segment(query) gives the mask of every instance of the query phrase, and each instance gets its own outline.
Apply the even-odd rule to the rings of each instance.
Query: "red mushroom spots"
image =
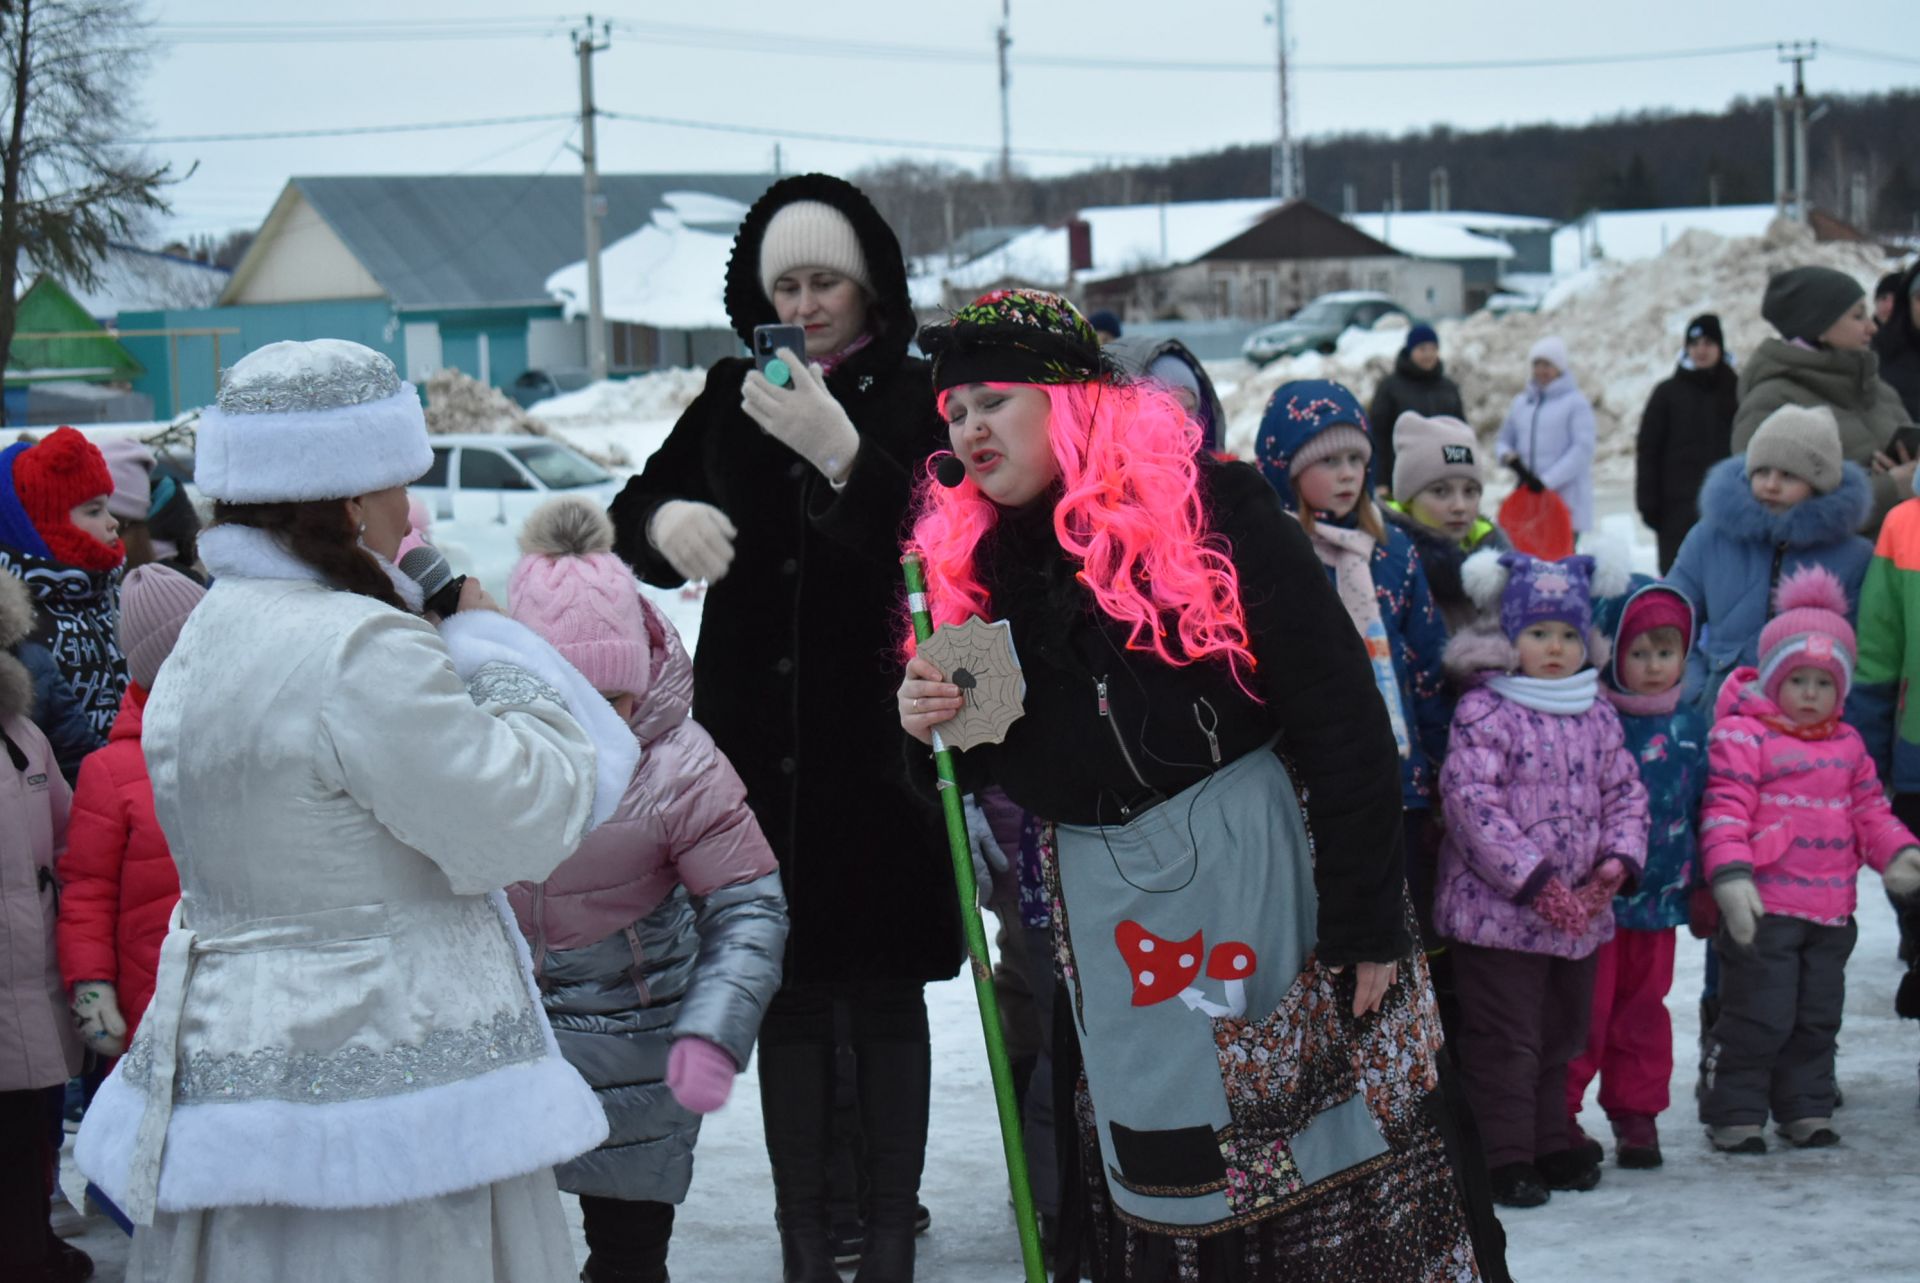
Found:
[[[1177,996],[1198,976],[1204,950],[1202,932],[1197,932],[1184,941],[1175,942],[1153,935],[1134,921],[1122,921],[1115,929],[1116,943],[1133,979],[1132,1005],[1136,1007],[1150,1006]]]
[[[1223,981],[1244,980],[1256,970],[1256,956],[1254,950],[1241,942],[1227,942],[1215,946],[1208,960],[1206,974],[1209,978]]]

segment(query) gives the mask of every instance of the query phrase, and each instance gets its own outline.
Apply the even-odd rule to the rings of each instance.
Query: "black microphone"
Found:
[[[957,488],[966,478],[965,464],[953,453],[944,453],[939,456],[935,465],[935,477],[940,484],[948,489]]]
[[[423,609],[446,618],[456,614],[461,593],[467,577],[463,575],[455,576],[444,554],[427,544],[408,551],[398,563],[398,569],[420,586],[423,596]]]

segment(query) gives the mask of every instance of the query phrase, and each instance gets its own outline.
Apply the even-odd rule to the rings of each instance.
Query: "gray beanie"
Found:
[[[1785,338],[1814,342],[1866,294],[1865,288],[1849,274],[1830,268],[1817,266],[1804,266],[1777,273],[1769,279],[1761,307],[1762,316]]]
[[[1761,468],[1770,466],[1808,481],[1817,494],[1831,494],[1840,484],[1844,461],[1838,425],[1832,408],[1825,406],[1810,407],[1788,404],[1776,409],[1763,420],[1748,443],[1744,464],[1748,475]]]

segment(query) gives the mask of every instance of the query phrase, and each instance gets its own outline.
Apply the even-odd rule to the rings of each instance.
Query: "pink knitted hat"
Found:
[[[523,555],[509,579],[510,616],[544,637],[603,694],[645,695],[651,677],[648,632],[633,571],[613,553],[613,527],[603,510],[580,496],[549,500],[529,516],[519,537]]]
[[[205,596],[207,589],[189,577],[164,566],[150,563],[135,568],[125,577],[121,590],[121,609],[117,626],[119,639],[131,681],[149,692],[161,667],[173,649],[186,618]]]
[[[1848,602],[1841,582],[1826,568],[1811,564],[1793,571],[1779,584],[1775,598],[1777,614],[1763,629],[1759,641],[1759,678],[1765,697],[1777,704],[1779,690],[1793,670],[1804,667],[1820,668],[1833,676],[1841,702],[1848,695],[1857,649],[1855,633],[1847,621]]]

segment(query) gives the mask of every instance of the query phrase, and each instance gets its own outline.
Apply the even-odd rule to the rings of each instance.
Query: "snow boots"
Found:
[[[1663,1162],[1656,1126],[1653,1117],[1635,1114],[1622,1116],[1611,1120],[1615,1138],[1616,1163],[1622,1168],[1635,1169],[1648,1169],[1660,1167]]]
[[[1813,1117],[1794,1120],[1778,1124],[1778,1131],[1788,1142],[1797,1148],[1821,1148],[1836,1145],[1840,1138],[1833,1129],[1831,1117]]]
[[[1529,1208],[1541,1206],[1550,1200],[1550,1193],[1538,1170],[1531,1163],[1517,1162],[1502,1165],[1491,1169],[1488,1175],[1493,1201],[1500,1206],[1512,1208]]]
[[[1707,1127],[1708,1137],[1715,1150],[1729,1154],[1765,1154],[1767,1149],[1763,1126],[1758,1124],[1736,1124]]]

